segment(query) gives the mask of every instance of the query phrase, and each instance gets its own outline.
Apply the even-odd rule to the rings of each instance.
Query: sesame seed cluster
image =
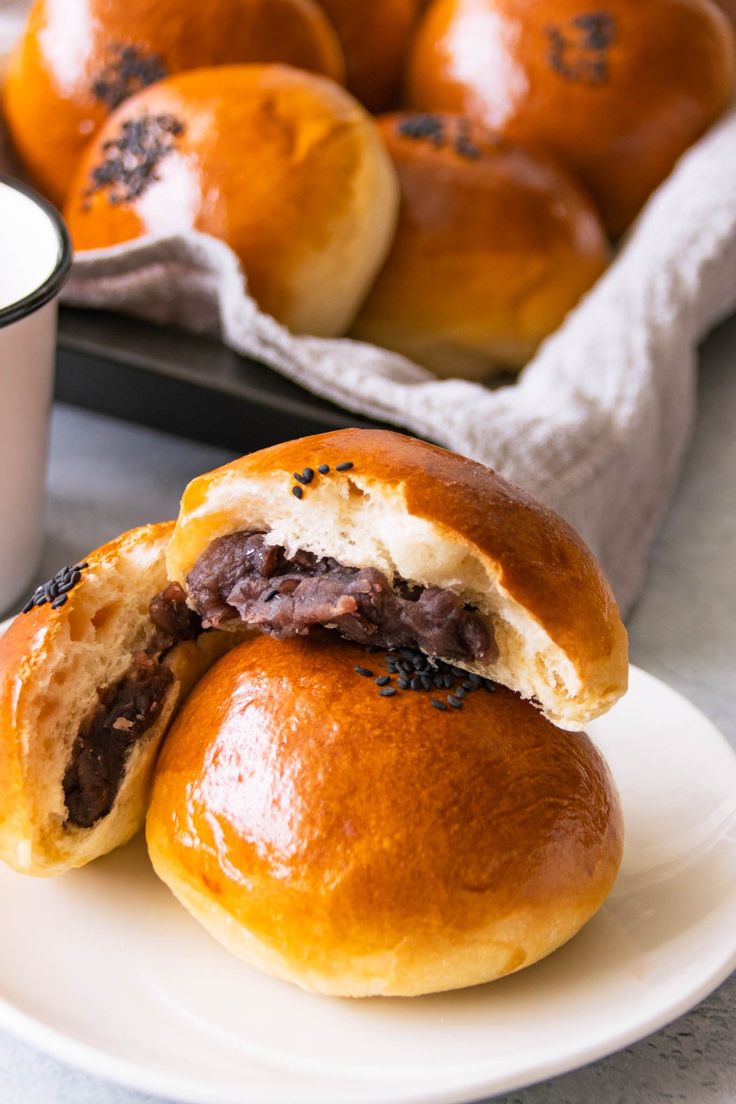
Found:
[[[374,680],[379,696],[386,698],[394,697],[402,691],[415,691],[429,693],[440,691],[452,691],[445,697],[431,696],[430,705],[439,711],[462,710],[467,695],[481,689],[491,693],[496,692],[497,686],[493,681],[450,664],[436,657],[427,655],[416,648],[406,647],[384,652],[370,646],[366,649],[370,654],[380,654],[387,674],[377,674],[373,669],[362,665],[355,666],[354,671],[362,677]]]

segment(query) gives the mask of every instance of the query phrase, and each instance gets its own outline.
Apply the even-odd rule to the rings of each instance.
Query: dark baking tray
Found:
[[[60,312],[55,396],[58,400],[242,453],[293,437],[351,426],[365,427],[378,425],[315,396],[260,363],[238,355],[213,338],[199,336],[109,313],[62,308]]]

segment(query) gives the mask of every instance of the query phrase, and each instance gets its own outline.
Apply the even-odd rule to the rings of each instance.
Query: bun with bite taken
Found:
[[[51,876],[82,865],[127,841],[143,824],[155,756],[180,700],[206,668],[237,640],[223,633],[204,633],[199,618],[187,607],[181,589],[166,582],[165,549],[173,528],[172,522],[145,526],[124,534],[89,555],[86,561],[63,570],[36,593],[0,640],[0,858],[22,873]]]
[[[167,557],[170,579],[180,585],[205,624],[226,629],[248,625],[281,639],[304,635],[320,625],[358,643],[391,648],[411,646],[507,686],[535,703],[552,722],[578,729],[609,708],[625,691],[627,680],[626,635],[613,594],[589,548],[559,516],[486,467],[430,444],[384,430],[344,430],[288,442],[251,454],[194,480],[186,489]]]

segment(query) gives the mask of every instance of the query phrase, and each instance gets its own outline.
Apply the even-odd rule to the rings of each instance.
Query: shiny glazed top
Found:
[[[434,113],[426,115],[396,114],[380,119],[380,128],[399,175],[401,198],[399,225],[392,249],[357,320],[355,334],[421,358],[423,343],[431,355],[433,341],[437,341],[436,359],[422,361],[443,376],[443,359],[456,343],[462,347],[477,345],[486,373],[494,361],[518,368],[606,268],[611,251],[595,208],[575,181],[544,156],[538,156],[458,114]]]
[[[240,62],[280,62],[323,74],[339,81],[344,78],[344,60],[334,31],[318,5],[311,0],[154,0],[35,0],[26,29],[11,60],[4,90],[4,106],[14,143],[38,187],[60,206],[83,151],[110,111],[131,94],[164,77],[189,69]]]
[[[581,0],[435,0],[421,25],[409,65],[408,98],[412,107],[422,110],[459,110],[468,112],[512,138],[547,149],[582,178],[602,211],[607,228],[615,235],[623,231],[678,158],[727,105],[734,88],[734,37],[724,14],[708,0],[608,0],[603,8]]]
[[[406,691],[382,699],[373,680],[355,672],[356,664],[382,671],[379,657],[346,642],[275,641],[262,636],[231,651],[196,687],[174,725],[159,759],[147,827],[149,841],[174,877],[206,895],[265,942],[277,943],[285,957],[329,971],[330,953],[366,954],[392,946],[405,935],[421,943],[472,931],[519,909],[542,918],[559,908],[590,916],[610,888],[621,857],[622,823],[618,800],[604,762],[585,734],[557,730],[528,704],[506,690],[470,692],[461,710],[439,711],[431,707],[432,692]]]
[[[624,692],[627,676],[627,638],[611,588],[593,554],[581,538],[559,515],[488,467],[430,443],[390,431],[346,429],[285,442],[257,451],[194,479],[185,489],[175,530],[167,552],[169,577],[185,585],[188,572],[215,538],[242,528],[247,512],[249,481],[279,474],[283,479],[283,494],[289,497],[293,471],[326,463],[333,469],[346,459],[353,462],[352,476],[370,483],[376,494],[399,496],[408,514],[428,520],[490,560],[498,572],[500,585],[533,615],[573,662],[583,682]],[[208,508],[209,495],[216,496],[221,484],[232,484],[234,504],[240,496],[241,510]]]
[[[247,271],[248,288],[263,309],[298,332],[321,332],[319,318],[302,314],[305,298],[322,305],[327,316],[339,289],[315,286],[328,258],[333,281],[348,283],[357,264],[351,252],[368,225],[375,238],[383,236],[383,180],[376,177],[393,172],[370,117],[345,90],[328,80],[284,65],[247,65],[198,70],[173,77],[137,94],[110,117],[82,160],[64,211],[75,249],[89,249],[117,244],[144,235],[200,230],[229,244]],[[142,126],[146,149],[157,147],[161,154],[137,190],[137,165],[126,175],[126,134]],[[123,166],[123,186],[95,186],[95,176],[116,156]],[[145,154],[141,158],[141,170],[147,170]]]

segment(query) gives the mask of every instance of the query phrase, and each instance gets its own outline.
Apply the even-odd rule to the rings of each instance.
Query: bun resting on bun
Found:
[[[353,327],[353,335],[404,354],[440,375],[480,379],[500,368],[519,369],[604,270],[611,254],[601,222],[589,199],[562,170],[459,115],[443,114],[385,116],[379,126],[398,173],[401,191],[399,223],[390,252]]]
[[[709,0],[608,0],[602,9],[581,0],[433,0],[422,22],[410,54],[407,83],[409,107],[424,111],[460,111],[472,115],[511,139],[547,150],[586,185],[603,216],[607,229],[616,236],[626,229],[653,190],[667,177],[679,157],[723,111],[733,95],[735,70],[733,33],[724,14]]]
[[[187,608],[179,587],[167,587],[164,553],[173,522],[135,529],[92,553],[85,562],[64,571],[38,592],[0,640],[0,858],[24,874],[53,875],[83,864],[127,841],[143,824],[154,758],[178,703],[202,672],[236,640],[223,633],[203,633],[198,618]]]
[[[320,7],[311,0],[185,0],[54,0],[35,0],[26,27],[10,61],[4,90],[4,109],[13,142],[38,187],[60,206],[63,202],[82,153],[108,114],[130,95],[163,78],[187,70],[231,63],[280,62],[319,73],[338,81],[344,80],[344,60],[335,32]]]
[[[108,121],[85,155],[64,213],[77,250],[113,245],[142,235],[201,230],[225,241],[241,259],[250,290],[260,307],[295,332],[333,337],[347,330],[391,244],[398,206],[396,174],[372,120],[352,96],[330,81],[287,67],[251,65],[201,70],[170,78],[128,100]]]
[[[347,69],[347,87],[370,111],[383,111],[395,106],[398,98],[405,59],[420,7],[418,0],[372,0],[369,6],[352,0],[318,0],[336,30],[344,51]]]
[[[459,708],[432,706],[448,693],[399,690],[387,697],[364,672],[381,658],[337,639],[281,642],[261,636],[227,654],[193,691],[172,728],[157,766],[146,828],[149,851],[156,873],[215,938],[253,966],[315,992],[341,996],[416,995],[487,982],[533,963],[572,937],[601,905],[613,885],[622,855],[622,821],[618,798],[603,759],[585,734],[557,730],[532,707],[505,689],[466,691]]]
[[[247,624],[279,638],[305,634],[320,624],[360,643],[388,647],[414,646],[507,686],[536,702],[551,721],[576,729],[607,709],[624,693],[627,681],[627,639],[612,592],[589,548],[560,517],[486,467],[428,443],[387,431],[354,429],[318,435],[264,449],[197,478],[186,489],[167,557],[170,579],[180,584],[205,623],[225,628]]]

